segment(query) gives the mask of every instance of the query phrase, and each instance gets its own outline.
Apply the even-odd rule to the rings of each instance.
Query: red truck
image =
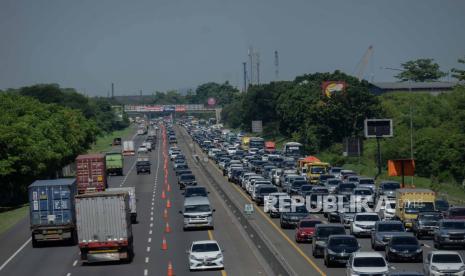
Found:
[[[88,154],[86,155],[79,155],[76,159],[76,163],[77,169],[76,174],[78,194],[91,192],[104,191],[107,187],[106,171],[105,154]]]
[[[265,152],[268,153],[274,153],[276,150],[276,146],[274,142],[270,141],[266,141],[265,144]]]

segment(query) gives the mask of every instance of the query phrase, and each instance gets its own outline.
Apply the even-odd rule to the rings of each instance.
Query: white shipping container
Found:
[[[86,194],[82,194],[75,197],[76,218],[78,237],[79,243],[85,246],[94,243],[105,242],[132,243],[132,226],[130,218],[129,194],[125,192],[117,192],[105,191],[103,192]]]
[[[134,142],[131,140],[127,140],[129,141],[123,141],[123,150],[122,154],[125,155],[135,155]]]
[[[137,221],[137,208],[136,203],[137,199],[136,198],[135,187],[120,187],[116,188],[107,188],[106,192],[107,191],[118,192],[127,192],[129,195],[129,202],[131,217],[131,221],[132,223],[136,223]]]

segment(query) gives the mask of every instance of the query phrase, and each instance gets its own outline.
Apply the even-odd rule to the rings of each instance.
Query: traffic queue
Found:
[[[373,177],[361,176],[354,171],[341,167],[332,166],[314,156],[303,156],[303,145],[296,142],[284,143],[282,150],[276,150],[275,144],[260,137],[253,137],[241,132],[234,132],[225,128],[221,125],[201,125],[188,119],[178,122],[228,180],[242,189],[257,206],[262,206],[271,219],[278,221],[282,229],[295,229],[295,243],[311,243],[311,253],[314,258],[323,258],[327,267],[341,267],[346,269],[347,275],[465,275],[465,264],[460,253],[454,249],[462,249],[465,245],[465,207],[450,206],[447,200],[438,197],[434,190],[411,187],[404,187],[401,183],[391,180],[376,181]],[[407,262],[424,263],[421,271],[393,272],[391,264],[396,262]],[[360,239],[370,239],[371,250],[362,251],[359,243]],[[434,250],[423,253],[425,239],[433,239]],[[336,208],[325,208],[331,201]]]

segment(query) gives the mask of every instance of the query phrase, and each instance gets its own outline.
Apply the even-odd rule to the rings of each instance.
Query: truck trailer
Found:
[[[137,223],[137,211],[136,204],[137,200],[136,198],[135,187],[119,187],[115,188],[108,188],[107,191],[120,192],[127,192],[129,195],[129,203],[130,209],[131,221],[133,224]]]
[[[92,192],[103,191],[107,188],[106,169],[105,154],[88,154],[86,155],[80,155],[76,158],[76,162],[77,168],[76,175],[78,192],[79,194],[83,193]]]
[[[76,222],[74,203],[74,197],[77,192],[76,179],[55,179],[53,180],[38,180],[32,183],[28,188],[30,208],[30,224],[32,243],[33,248],[40,247],[44,242],[51,241],[68,241],[69,244],[74,245],[77,243]]]
[[[127,192],[111,191],[103,191],[105,192],[82,194],[75,197],[77,233],[78,237],[81,260],[87,263],[113,261],[122,261],[131,262],[134,254],[133,245],[133,237],[130,210],[130,197]]]

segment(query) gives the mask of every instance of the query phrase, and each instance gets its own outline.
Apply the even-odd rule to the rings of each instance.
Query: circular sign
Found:
[[[215,98],[210,97],[209,99],[208,97],[208,102],[207,100],[208,105],[212,106],[216,104],[216,102]]]

